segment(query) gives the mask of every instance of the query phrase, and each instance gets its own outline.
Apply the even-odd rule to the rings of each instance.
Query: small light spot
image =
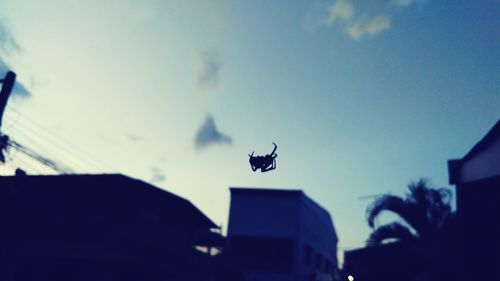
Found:
[[[349,280],[347,281],[354,281],[354,277],[352,275],[348,275],[347,279]]]

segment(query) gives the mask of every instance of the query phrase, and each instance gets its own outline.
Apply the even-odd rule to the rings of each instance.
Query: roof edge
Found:
[[[484,136],[479,142],[475,144],[472,148],[462,159],[462,161],[464,161],[471,158],[476,154],[485,149],[491,145],[495,139],[500,138],[500,118],[495,124]]]
[[[304,194],[303,190],[299,189],[290,189],[270,188],[249,187],[229,187],[231,194],[236,193],[281,193],[300,194]]]
[[[448,166],[449,184],[455,185],[460,183],[460,173],[464,162],[470,159],[477,154],[486,149],[497,139],[500,138],[500,119],[498,119],[494,126],[482,137],[480,141],[479,141],[460,159],[452,159],[448,160]]]

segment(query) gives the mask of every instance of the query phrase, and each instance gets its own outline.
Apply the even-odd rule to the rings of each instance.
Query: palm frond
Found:
[[[374,228],[374,222],[376,217],[383,211],[391,211],[397,213],[402,209],[407,208],[407,203],[400,197],[392,195],[383,195],[378,197],[367,207],[366,214],[368,223],[371,228]]]
[[[409,201],[397,196],[391,195],[384,195],[375,199],[375,200],[372,204],[368,206],[366,213],[368,223],[371,228],[375,228],[375,219],[381,212],[385,211],[389,211],[394,213],[401,217],[407,223],[418,233],[423,232],[427,232],[426,225],[427,227],[427,221],[425,209],[423,210],[417,206],[414,202]]]
[[[421,179],[416,182],[409,183],[410,194],[408,194],[408,200],[415,203],[419,213],[425,214],[428,228],[424,232],[420,233],[424,235],[431,234],[439,230],[447,218],[451,213],[451,208],[450,204],[451,200],[451,190],[444,188],[435,189],[430,187],[427,179]]]
[[[407,185],[410,192],[407,196],[408,200],[413,202],[424,207],[428,205],[429,201],[428,199],[429,191],[430,190],[428,180],[424,178],[422,178],[417,181],[413,182],[409,182],[411,183]]]
[[[389,224],[384,225],[377,228],[372,232],[369,238],[366,242],[368,246],[373,246],[382,244],[383,241],[389,239],[395,239],[403,241],[408,241],[406,240],[414,239],[415,237],[408,228],[397,222],[394,222]]]

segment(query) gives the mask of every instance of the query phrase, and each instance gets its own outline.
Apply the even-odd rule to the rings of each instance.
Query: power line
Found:
[[[99,159],[91,158],[93,157],[88,156],[88,153],[84,151],[79,147],[75,145],[70,141],[57,134],[50,129],[42,125],[28,116],[22,113],[18,110],[12,107],[8,108],[12,110],[28,121],[38,129],[53,136],[61,142],[75,150],[80,152],[82,157],[83,156],[90,160],[100,164],[101,165],[105,166],[109,169],[113,170],[117,170],[108,165],[108,164],[104,162]]]
[[[46,158],[45,157],[30,149],[11,139],[8,144],[8,145],[17,149],[26,155],[35,160],[41,163],[57,172],[64,174],[70,174],[72,173],[71,169],[68,168],[57,163],[50,159]]]
[[[30,133],[35,135],[41,138],[46,140],[41,142],[52,148],[48,150],[53,152],[54,148],[59,151],[55,152],[59,155],[65,155],[63,156],[59,156],[65,158],[64,162],[71,162],[70,166],[71,165],[80,170],[87,170],[82,166],[87,166],[89,165],[96,170],[100,170],[100,168],[96,168],[96,166],[87,161],[83,160],[82,158],[75,154],[71,151],[61,146],[54,144],[51,140],[40,134],[32,130],[29,130],[19,124],[18,125],[7,130],[12,131],[22,135],[30,142],[42,149],[42,151],[48,151],[45,147],[40,146],[37,141],[33,137],[29,135]],[[68,154],[72,155],[74,159],[80,162],[79,164],[75,164],[75,162],[69,160]],[[81,164],[81,162],[86,162],[86,165]]]
[[[358,199],[359,200],[364,200],[378,198],[386,195],[390,195],[393,194],[389,191],[390,192],[384,193],[375,194],[359,196]]]
[[[31,126],[29,129],[26,125],[20,125],[30,131],[45,139],[51,143],[54,143],[54,140],[49,139],[48,137],[41,134],[40,131],[49,134],[58,140],[60,144],[62,143],[67,146],[65,147],[61,145],[55,145],[59,148],[79,159],[81,161],[85,162],[95,168],[97,163],[97,166],[105,166],[108,170],[110,169],[114,171],[116,170],[105,163],[97,159],[91,157],[85,152],[77,146],[76,146],[66,139],[55,133],[51,130],[47,128],[35,121],[31,118],[23,114],[14,108],[9,108],[19,115],[24,119],[30,122]],[[76,153],[75,150],[79,152],[79,154]],[[68,149],[70,146],[72,149]],[[101,171],[101,168],[97,169]],[[19,126],[19,124],[16,125]]]
[[[20,163],[24,171],[26,166],[28,168],[28,172],[32,172],[33,171],[37,174],[42,174],[40,170],[36,168],[31,164],[30,165],[29,161],[26,161],[18,157],[14,159],[16,160],[15,161]],[[8,164],[15,169],[20,167],[14,167],[15,166],[11,163]]]
[[[39,144],[38,141],[33,138],[26,133],[22,131],[17,127],[13,128],[8,131],[13,130],[18,133],[14,134],[15,135],[19,134],[23,136],[23,139],[25,139],[31,144],[38,148],[41,151],[47,151],[46,147],[43,147],[45,146]],[[81,165],[76,164],[72,161],[70,161],[67,159],[61,162],[68,162],[73,168],[82,169]],[[55,163],[60,163],[61,161],[56,159],[56,161],[51,161]],[[36,154],[40,156],[42,155],[38,153],[37,153]],[[26,148],[26,146],[22,145],[22,147]]]

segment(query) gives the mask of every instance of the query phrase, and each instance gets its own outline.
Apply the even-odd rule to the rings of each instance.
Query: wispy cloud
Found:
[[[214,118],[210,115],[208,115],[204,122],[198,130],[195,137],[195,145],[197,149],[203,149],[213,144],[232,144],[232,138],[222,133],[217,129]]]
[[[213,51],[200,51],[198,54],[198,67],[197,71],[198,77],[198,86],[205,89],[212,88],[216,87],[218,85],[220,78],[221,67],[222,67],[218,53],[212,50]]]
[[[316,26],[322,26],[326,28],[337,28],[341,30],[351,38],[357,41],[375,37],[392,27],[391,17],[401,9],[394,9],[394,5],[402,9],[407,8],[414,4],[423,3],[427,0],[395,0],[375,1],[369,0],[361,1],[339,0],[331,0],[328,5],[324,5],[319,17],[319,24]]]
[[[16,78],[16,82],[12,91],[12,95],[20,97],[27,97],[31,96],[31,94],[23,84],[17,79]],[[4,76],[7,72],[13,70],[3,61],[1,57],[0,60],[0,78],[3,78]]]
[[[0,21],[0,78],[3,78],[6,73],[13,69],[9,65],[5,60],[6,57],[13,52],[20,52],[22,47],[18,44],[8,28]],[[23,84],[18,79],[15,84],[12,94],[15,96],[24,97],[28,97],[32,95]]]
[[[151,176],[151,182],[156,183],[160,183],[165,182],[167,178],[163,170],[157,167],[153,167],[151,170],[152,175]]]
[[[139,142],[144,140],[145,139],[141,136],[130,133],[126,133],[126,135],[125,135],[127,139],[133,142]]]
[[[374,37],[379,33],[387,29],[391,26],[391,22],[389,16],[376,16],[368,21],[364,22],[360,21],[352,23],[346,30],[350,37],[354,39],[354,40],[358,40],[362,39],[366,37]]]
[[[21,49],[19,45],[14,38],[11,33],[9,29],[0,21],[0,48],[3,52],[20,51]]]
[[[353,7],[350,3],[345,0],[337,0],[337,1],[333,3],[327,7],[327,17],[323,20],[323,24],[327,26],[330,26],[336,22],[336,21],[347,22],[352,19],[353,15],[354,17],[354,12],[355,12]]]

